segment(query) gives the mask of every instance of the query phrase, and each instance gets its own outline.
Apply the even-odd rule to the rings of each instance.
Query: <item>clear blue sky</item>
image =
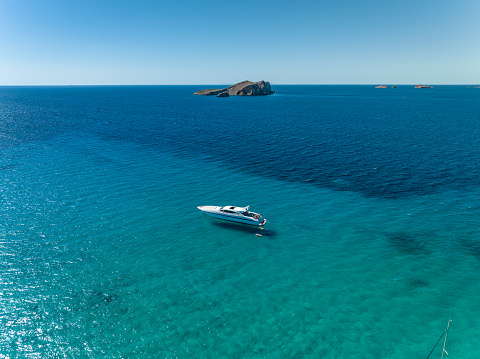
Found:
[[[139,84],[229,84],[245,80],[266,80],[275,84],[480,84],[480,0],[318,0],[314,1],[292,0],[219,1],[201,0],[134,0],[0,0],[0,85]]]

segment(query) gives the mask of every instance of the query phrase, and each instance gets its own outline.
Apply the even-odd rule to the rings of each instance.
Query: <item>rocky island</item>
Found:
[[[433,87],[425,85],[416,85],[415,88],[433,88]]]
[[[271,86],[269,82],[262,81],[256,82],[244,81],[222,89],[207,89],[195,92],[194,95],[203,95],[207,96],[212,95],[216,95],[219,97],[225,97],[233,95],[246,96],[250,96],[269,95],[275,92],[271,90]]]

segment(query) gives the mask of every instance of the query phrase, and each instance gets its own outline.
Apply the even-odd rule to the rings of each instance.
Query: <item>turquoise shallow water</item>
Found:
[[[479,357],[478,333],[480,250],[478,229],[480,189],[475,184],[404,196],[381,196],[331,187],[261,175],[260,166],[255,174],[189,149],[161,150],[142,139],[128,142],[121,136],[108,136],[87,126],[48,133],[39,140],[24,140],[2,149],[0,255],[1,260],[0,303],[1,308],[0,357],[117,357],[200,358],[224,357],[297,358],[391,358],[426,357],[451,318],[452,322],[446,350],[457,358]],[[268,219],[266,230],[215,221],[194,208],[200,204],[250,205]],[[432,355],[441,356],[441,344]]]

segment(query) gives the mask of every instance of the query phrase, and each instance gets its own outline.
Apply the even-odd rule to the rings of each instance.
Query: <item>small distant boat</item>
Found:
[[[250,207],[222,206],[224,207],[216,206],[198,206],[197,208],[201,211],[207,215],[223,220],[240,223],[251,225],[254,225],[262,227],[268,221],[259,214],[254,212],[249,211]]]

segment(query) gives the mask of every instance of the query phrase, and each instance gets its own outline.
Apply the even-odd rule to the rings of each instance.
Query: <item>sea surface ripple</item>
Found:
[[[480,90],[463,86],[439,86],[421,91],[410,86],[382,90],[367,86],[277,86],[274,96],[224,98],[192,96],[199,86],[0,87],[0,210],[3,220],[0,224],[0,358],[89,357],[228,358],[393,358],[426,357],[451,318],[446,351],[460,359],[480,356],[477,328],[480,258],[478,223],[480,216]],[[264,230],[212,220],[195,209],[199,205],[249,205],[269,220]],[[441,347],[435,348],[434,355],[441,356]]]

